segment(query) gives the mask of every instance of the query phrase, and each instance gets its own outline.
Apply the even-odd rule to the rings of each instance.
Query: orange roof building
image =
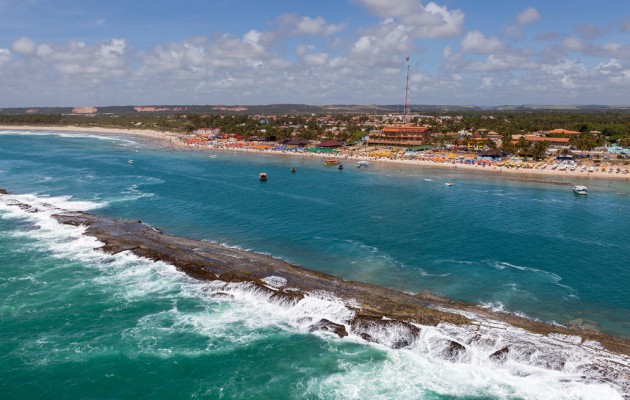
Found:
[[[368,145],[383,145],[407,147],[420,145],[424,144],[431,134],[429,128],[425,127],[403,125],[405,126],[387,126],[380,130],[370,132],[367,141]]]
[[[579,135],[582,133],[578,131],[573,131],[562,129],[554,129],[546,132],[549,134],[553,134],[572,135]]]
[[[570,138],[543,137],[539,136],[527,135],[528,136],[524,136],[524,140],[530,142],[541,142],[546,141],[552,144],[567,144],[570,140]],[[519,140],[512,140],[511,142],[512,144],[516,144]]]

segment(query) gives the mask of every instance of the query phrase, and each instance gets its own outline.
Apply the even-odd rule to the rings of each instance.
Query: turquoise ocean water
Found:
[[[582,181],[590,190],[588,197],[573,196],[569,180],[554,177],[553,182],[515,181],[502,176],[384,165],[359,170],[347,162],[343,171],[323,167],[320,161],[274,156],[197,152],[155,148],[137,139],[95,135],[0,131],[0,186],[15,194],[14,198],[47,209],[45,204],[119,218],[139,219],[170,234],[218,242],[275,256],[306,267],[410,292],[427,291],[546,321],[579,321],[618,336],[630,337],[630,182]],[[3,202],[0,212],[0,398],[326,398],[386,398],[467,399],[490,398],[616,398],[610,388],[576,382],[559,372],[538,371],[527,376],[480,362],[469,364],[445,362],[418,348],[398,350],[367,344],[356,338],[341,340],[329,335],[308,333],[298,318],[305,313],[323,317],[344,311],[316,301],[291,309],[263,301],[245,290],[230,301],[207,298],[204,284],[188,278],[170,266],[124,254],[109,256],[93,251],[95,240],[82,235],[81,228],[57,225],[48,212],[27,213]],[[261,170],[269,173],[267,183],[257,181]]]

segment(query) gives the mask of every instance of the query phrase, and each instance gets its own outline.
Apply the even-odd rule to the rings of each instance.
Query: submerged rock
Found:
[[[453,362],[457,362],[464,361],[467,355],[467,351],[466,346],[453,340],[448,339],[444,338],[434,338],[429,341],[431,353],[439,357]]]
[[[211,293],[209,297],[215,299],[234,300],[234,296],[231,294],[223,292],[213,292],[215,293]]]
[[[630,393],[630,341],[580,327],[552,325],[505,313],[497,313],[468,304],[427,294],[415,295],[365,283],[349,281],[327,274],[302,268],[268,256],[225,247],[211,242],[192,240],[164,234],[138,221],[118,220],[77,212],[63,212],[54,216],[60,223],[86,227],[85,234],[96,237],[104,245],[100,250],[110,253],[129,251],[136,255],[169,263],[193,278],[210,282],[219,297],[229,298],[229,293],[220,292],[231,286],[242,287],[256,292],[263,301],[269,301],[284,307],[292,307],[313,293],[325,293],[324,298],[331,298],[355,316],[349,322],[350,332],[368,341],[382,344],[397,349],[411,346],[434,330],[439,334],[426,340],[430,353],[453,362],[469,362],[472,353],[468,349],[497,349],[488,358],[500,363],[508,359],[521,364],[562,371],[569,364],[574,374],[584,374],[584,381],[606,383],[618,388],[621,393]],[[322,318],[308,329],[332,332],[341,337],[349,335],[344,326]],[[264,279],[271,276],[286,278],[286,287],[270,287]],[[32,207],[12,199],[10,205],[38,212]],[[565,340],[570,336],[579,336],[582,340]],[[581,320],[580,325],[588,325],[590,321]],[[521,369],[512,373],[519,374],[528,369]]]
[[[420,328],[406,322],[380,318],[380,317],[361,315],[357,315],[350,323],[352,333],[369,342],[378,343],[383,344],[394,349],[398,349],[410,346],[416,341],[421,332]]]
[[[496,362],[502,363],[506,361],[510,350],[508,346],[506,346],[492,353],[489,357],[492,360]]]
[[[324,331],[333,333],[337,335],[341,338],[348,336],[348,333],[344,325],[335,323],[327,319],[322,319],[317,322],[309,327],[309,332],[320,331]]]

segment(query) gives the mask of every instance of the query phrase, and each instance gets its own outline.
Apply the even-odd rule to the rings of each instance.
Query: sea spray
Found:
[[[188,330],[203,338],[227,335],[236,347],[263,340],[269,328],[280,329],[288,334],[307,334],[314,323],[323,319],[345,326],[350,333],[346,340],[366,346],[374,346],[386,355],[384,361],[364,364],[343,364],[342,373],[305,381],[306,394],[326,393],[348,398],[381,397],[404,394],[410,397],[421,397],[431,393],[454,396],[471,396],[573,398],[620,398],[614,387],[623,392],[628,381],[629,358],[611,354],[593,342],[583,342],[579,337],[556,335],[544,336],[529,333],[506,324],[469,315],[476,322],[471,328],[442,323],[437,326],[413,325],[416,329],[393,321],[383,324],[351,326],[357,305],[348,303],[327,292],[314,292],[297,301],[287,301],[273,295],[274,290],[287,286],[282,277],[270,275],[264,280],[269,290],[244,282],[227,283],[221,281],[199,282],[187,277],[168,264],[139,258],[126,251],[113,256],[93,250],[102,243],[84,234],[86,228],[59,224],[51,215],[61,211],[55,204],[78,210],[98,207],[97,203],[74,203],[68,198],[40,198],[36,196],[3,196],[2,207],[3,218],[30,220],[38,229],[18,233],[27,235],[49,249],[55,257],[70,257],[92,265],[103,271],[104,276],[94,278],[95,283],[112,284],[129,300],[166,295],[181,299],[169,310],[139,318],[137,328],[126,329],[122,339],[138,343],[143,350],[171,357],[179,354],[176,349],[168,349],[174,343],[165,337],[164,344],[145,340],[157,333],[151,326],[162,325],[169,328],[159,335],[187,335]],[[217,311],[224,317],[233,314],[231,333],[207,326]],[[189,295],[210,305],[200,310],[187,311],[179,305]],[[337,342],[336,336],[328,332],[314,331],[323,340]],[[212,346],[205,350],[185,350],[183,354],[194,355],[213,350]],[[606,377],[592,368],[605,361]],[[371,381],[375,372],[380,374],[375,384],[367,385],[360,383]],[[31,209],[20,208],[19,204],[27,204]],[[216,296],[222,293],[230,296]]]

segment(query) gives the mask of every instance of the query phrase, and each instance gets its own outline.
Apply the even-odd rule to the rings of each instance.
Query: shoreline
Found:
[[[513,179],[517,177],[565,178],[573,178],[581,180],[601,180],[630,181],[630,174],[613,173],[598,171],[591,172],[575,170],[558,171],[549,169],[531,168],[510,168],[496,165],[462,164],[451,162],[437,162],[432,160],[379,158],[345,153],[330,154],[310,153],[264,149],[256,149],[230,146],[225,144],[213,145],[188,144],[179,139],[182,134],[168,131],[132,129],[68,126],[4,125],[0,125],[1,130],[43,131],[77,133],[95,133],[139,137],[150,140],[162,147],[176,148],[182,150],[232,152],[277,155],[307,159],[317,158],[345,160],[349,162],[366,161],[377,164],[392,165],[404,165],[422,168],[432,168],[447,169],[453,172],[464,171],[479,172]]]

